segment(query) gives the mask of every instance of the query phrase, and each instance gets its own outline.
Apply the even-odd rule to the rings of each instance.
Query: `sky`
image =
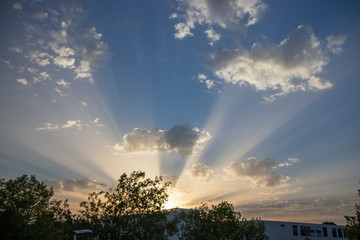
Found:
[[[58,199],[69,198],[72,209],[76,210],[90,192],[113,187],[121,174],[138,170],[145,171],[147,177],[163,176],[164,180],[172,182],[166,207],[189,208],[199,206],[201,202],[216,204],[221,201],[229,201],[245,218],[319,223],[330,220],[345,225],[344,215],[354,215],[360,176],[360,63],[358,59],[360,55],[360,3],[355,0],[338,1],[332,0],[195,0],[53,1],[31,0],[13,1],[8,0],[0,2],[0,117],[0,176],[7,179],[15,178],[24,174],[33,175],[53,188]]]

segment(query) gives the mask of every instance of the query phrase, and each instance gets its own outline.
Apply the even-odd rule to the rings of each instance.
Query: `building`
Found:
[[[317,224],[307,223],[289,222],[273,221],[268,221],[264,221],[266,228],[266,234],[270,240],[304,240],[307,236],[307,239],[316,240],[341,240],[347,240],[346,235],[346,229],[344,226],[332,225]]]

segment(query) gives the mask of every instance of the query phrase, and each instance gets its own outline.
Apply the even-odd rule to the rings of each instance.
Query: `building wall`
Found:
[[[345,231],[344,233],[345,228],[344,226],[330,225],[317,224],[303,223],[291,222],[269,221],[264,221],[266,228],[266,234],[269,236],[270,240],[303,240],[307,237],[312,240],[344,240],[348,240],[345,236]]]

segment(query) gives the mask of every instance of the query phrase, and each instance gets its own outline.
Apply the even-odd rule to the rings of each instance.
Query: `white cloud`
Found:
[[[45,66],[50,64],[50,59],[51,57],[48,53],[44,52],[34,51],[30,51],[29,55],[24,56],[27,58],[28,58],[35,63],[41,66]]]
[[[331,88],[332,84],[328,81],[315,76],[323,71],[323,67],[328,63],[328,58],[324,54],[319,41],[315,36],[310,27],[303,26],[299,26],[296,31],[277,45],[271,45],[264,47],[259,44],[254,44],[251,51],[242,50],[232,51],[225,49],[221,49],[211,55],[211,65],[215,75],[226,83],[252,86],[258,91],[265,91],[269,90],[277,92],[265,98],[268,101],[274,101],[277,96],[287,95],[291,92],[304,91],[310,90],[315,91]]]
[[[82,60],[81,59],[80,64],[75,70],[76,74],[75,79],[82,78],[86,78],[92,83],[94,82],[91,71],[90,64],[89,62]]]
[[[206,165],[202,163],[197,163],[193,165],[189,171],[191,174],[193,178],[206,178],[208,181],[213,175],[214,171],[211,169]]]
[[[48,13],[43,11],[37,11],[33,16],[34,19],[39,20],[43,20],[48,18]]]
[[[48,44],[55,53],[62,57],[67,57],[75,55],[75,50],[69,47],[63,46],[59,46],[57,42],[53,41],[50,41]]]
[[[37,69],[33,68],[29,68],[31,67],[27,68],[27,71],[33,74],[35,74],[39,71]]]
[[[184,23],[181,22],[175,25],[175,30],[178,31],[174,34],[175,38],[180,39],[182,39],[186,37],[187,36],[193,36],[193,33],[191,33],[191,30],[189,26]]]
[[[39,131],[55,131],[59,129],[59,126],[58,125],[54,125],[50,123],[44,123],[42,127],[39,127],[34,130]]]
[[[336,36],[331,35],[326,38],[327,42],[327,48],[335,54],[339,54],[338,55],[342,53],[342,46],[346,40],[347,36],[346,35],[342,35]]]
[[[104,127],[104,124],[100,123],[100,119],[99,118],[95,118],[93,122],[94,125],[95,123],[95,126],[100,127]]]
[[[17,2],[13,4],[13,9],[17,10],[21,10],[22,8],[22,6],[20,2]]]
[[[66,43],[67,41],[67,34],[66,30],[58,30],[60,31],[51,30],[50,32],[50,36],[54,39],[59,43]]]
[[[178,18],[178,14],[176,13],[172,13],[169,18],[170,19],[174,19]]]
[[[28,85],[28,81],[24,78],[20,78],[16,79],[17,82],[23,84],[24,85]]]
[[[67,96],[67,94],[64,94],[60,89],[56,88],[53,90],[58,93],[61,97]]]
[[[220,34],[216,33],[212,28],[210,28],[205,31],[205,32],[210,42],[209,43],[211,46],[217,41],[221,38]]]
[[[162,130],[158,129],[148,130],[136,128],[130,133],[124,135],[123,142],[118,143],[114,145],[113,149],[117,151],[124,152],[173,152],[177,153],[182,156],[188,156],[194,153],[195,148],[199,147],[199,145],[207,141],[211,137],[209,133],[204,130],[202,131],[196,128],[191,128],[189,125],[185,124],[183,125],[177,125],[169,130]]]
[[[81,101],[81,105],[85,107],[88,107],[88,105],[85,101]]]
[[[38,74],[40,75],[39,76],[43,79],[46,80],[47,79],[51,80],[51,79],[50,75],[46,72],[42,72]]]
[[[250,1],[238,0],[224,0],[220,1],[206,0],[186,0],[182,1],[178,0],[181,6],[184,10],[184,14],[179,16],[183,21],[176,24],[175,27],[176,32],[175,34],[175,38],[183,38],[187,36],[192,36],[191,29],[194,29],[196,24],[203,25],[207,25],[210,30],[212,26],[218,26],[224,29],[233,30],[238,30],[256,23],[261,15],[267,7],[262,0],[254,0]],[[220,38],[219,34],[216,38]]]
[[[69,120],[65,123],[67,124],[62,125],[62,128],[77,128],[79,130],[83,129],[82,128],[82,124],[80,120]]]
[[[275,161],[267,159],[259,160],[253,157],[252,157],[242,162],[234,162],[229,165],[226,170],[234,176],[237,177],[242,177],[247,178],[253,181],[256,185],[260,186],[273,187],[277,185],[280,185],[284,183],[289,180],[289,177],[285,177],[280,173],[272,171],[279,166]]]
[[[65,68],[75,68],[74,63],[75,63],[75,59],[73,58],[71,58],[58,56],[53,59],[54,63],[55,64],[60,67]]]
[[[71,82],[67,82],[63,79],[61,79],[55,83],[57,83],[57,84],[65,88],[69,88],[71,84]]]
[[[22,47],[18,46],[13,46],[15,47],[11,47],[8,49],[17,53],[22,53],[23,51]]]
[[[201,73],[197,75],[198,80],[202,83],[205,83],[206,86],[209,90],[216,87],[217,84],[216,83],[214,80],[208,79],[206,75]]]

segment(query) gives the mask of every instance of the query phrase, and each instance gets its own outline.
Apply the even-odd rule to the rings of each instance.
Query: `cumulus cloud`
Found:
[[[264,11],[267,7],[262,0],[245,1],[241,0],[224,0],[220,1],[208,0],[189,0],[181,1],[179,0],[180,5],[183,10],[183,14],[172,14],[169,18],[178,18],[183,20],[175,25],[176,32],[174,37],[181,39],[194,34],[190,31],[195,28],[196,24],[207,26],[206,34],[212,43],[220,39],[220,35],[215,33],[212,29],[213,25],[221,28],[235,31],[247,27],[256,23]]]
[[[204,130],[202,131],[196,128],[193,128],[186,124],[182,125],[177,125],[173,127],[169,130],[164,130],[156,129],[148,130],[136,128],[130,133],[124,135],[123,142],[118,143],[114,145],[113,149],[117,151],[124,152],[173,152],[178,154],[182,156],[188,156],[193,153],[195,148],[206,141],[211,137],[209,133]]]
[[[331,35],[326,38],[327,42],[327,48],[333,53],[338,55],[342,53],[342,46],[346,40],[347,36],[345,35],[341,35],[335,36]]]
[[[242,177],[247,178],[253,181],[256,185],[260,186],[273,187],[284,183],[289,180],[289,177],[286,177],[279,173],[273,170],[279,166],[276,161],[268,159],[259,160],[253,157],[252,157],[242,162],[234,162],[229,165],[226,170],[231,174],[236,177]]]
[[[276,92],[264,98],[267,101],[273,101],[279,96],[286,95],[292,92],[312,90],[310,91],[316,91],[330,88],[334,85],[328,81],[317,76],[328,62],[328,58],[324,53],[319,41],[314,34],[311,28],[306,26],[301,25],[290,35],[277,45],[269,45],[264,47],[259,44],[254,44],[250,51],[244,50],[233,51],[225,49],[221,49],[210,55],[210,66],[213,70],[215,75],[226,83],[241,85],[239,86],[248,85],[253,87],[258,91],[271,91]]]
[[[211,169],[206,165],[202,163],[197,163],[192,166],[192,167],[189,171],[191,174],[193,178],[204,178],[208,180],[211,178],[214,172],[212,169]]]

